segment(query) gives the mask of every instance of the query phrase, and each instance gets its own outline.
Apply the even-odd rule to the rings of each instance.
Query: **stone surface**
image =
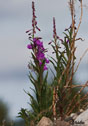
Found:
[[[59,117],[59,119],[57,119],[56,124],[56,126],[88,126],[88,110],[87,108],[84,112],[82,109],[81,113],[71,113],[71,115],[67,117],[66,118],[64,121],[61,121]],[[49,118],[45,117],[43,117],[37,125],[38,126],[54,126],[54,124]]]
[[[56,126],[69,126],[71,125],[67,122],[58,120],[56,122]]]
[[[42,118],[37,125],[38,126],[53,126],[53,122],[48,118],[46,117],[42,117]]]
[[[88,126],[88,125],[84,124],[72,124],[69,126]]]
[[[76,119],[78,115],[75,113],[71,113],[70,117],[74,118],[72,119],[75,120]]]
[[[81,114],[83,112],[85,111],[82,109],[80,109]]]
[[[84,124],[88,126],[88,109],[86,110],[79,115],[75,120],[76,122],[80,122],[81,121],[86,123]]]

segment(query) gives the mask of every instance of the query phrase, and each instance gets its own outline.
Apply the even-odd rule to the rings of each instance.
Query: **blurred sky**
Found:
[[[30,0],[0,0],[0,98],[2,98],[9,106],[10,104],[9,110],[10,108],[10,116],[14,119],[21,107],[25,107],[23,108],[29,107],[27,103],[28,101],[29,103],[29,99],[27,96],[24,92],[23,89],[28,90],[31,85],[31,84],[27,76],[28,72],[28,70],[27,65],[30,59],[30,52],[26,47],[28,43],[29,43],[27,33],[26,35],[25,31],[31,29],[32,12],[31,5],[32,1]],[[64,29],[69,27],[71,23],[70,13],[69,9],[68,2],[67,0],[35,0],[36,12],[38,24],[42,31],[38,35],[43,37],[45,47],[50,47],[46,44],[52,39],[52,18],[55,17],[56,19],[57,28],[57,32],[60,37],[63,37],[62,31],[63,33]],[[77,37],[81,37],[86,40],[82,42],[80,41],[77,42],[77,49],[76,54],[77,58],[77,62],[79,61],[80,57],[88,46],[88,2],[87,0],[83,0],[83,18],[81,26]],[[82,83],[86,82],[86,81],[88,77],[88,53],[87,53],[80,65],[80,66],[76,75],[76,80]],[[76,18],[77,22],[79,21],[80,11],[80,5],[79,1],[77,1],[76,14],[77,14]],[[51,55],[51,51],[49,48],[49,53],[47,54]]]

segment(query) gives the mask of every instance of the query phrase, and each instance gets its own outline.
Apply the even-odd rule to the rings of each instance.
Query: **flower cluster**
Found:
[[[33,41],[33,43],[27,45],[27,48],[30,49],[31,49],[35,52],[36,59],[39,61],[39,65],[41,66],[43,61],[45,60],[44,70],[47,70],[47,68],[46,64],[50,62],[49,61],[45,56],[45,54],[44,54],[46,50],[43,45],[43,41],[42,43],[39,38],[34,38]],[[34,50],[35,50],[36,51],[34,51]]]

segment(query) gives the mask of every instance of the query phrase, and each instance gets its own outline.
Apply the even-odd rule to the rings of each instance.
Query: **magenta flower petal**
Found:
[[[38,46],[38,51],[43,52],[45,51],[44,47],[42,46],[43,47]]]
[[[46,57],[45,59],[46,63],[49,63],[49,61]]]
[[[38,39],[35,43],[37,44],[35,45],[42,47],[43,46],[43,42],[42,42],[39,40]]]
[[[36,42],[37,39],[35,38],[33,38],[33,42]]]
[[[38,52],[37,55],[36,55],[38,60],[41,60],[45,58],[45,57],[44,53],[40,52]]]
[[[43,69],[46,70],[48,69],[46,65],[45,65]]]
[[[28,45],[27,46],[28,49],[32,49],[32,45],[30,44]]]
[[[39,63],[40,67],[42,64],[42,62],[40,60]]]
[[[70,40],[65,41],[68,43],[69,41]]]

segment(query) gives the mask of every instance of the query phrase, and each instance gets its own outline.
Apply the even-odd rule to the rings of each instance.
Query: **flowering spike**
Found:
[[[35,6],[33,1],[32,3],[32,12],[33,18],[32,16],[32,21],[33,33],[33,38],[34,36],[35,30],[35,26],[37,23],[35,13]]]
[[[32,21],[33,33],[33,39],[34,37],[35,32],[36,33],[35,29],[38,29],[36,30],[41,31],[39,27],[38,28],[36,19],[37,18],[35,14],[35,6],[33,1],[32,4],[32,16],[33,14]]]
[[[55,18],[54,16],[53,19],[53,36],[54,38],[57,37],[56,29]]]
[[[33,42],[32,40],[33,44],[31,44],[27,45],[28,50],[29,49],[32,49],[34,53],[36,58],[39,62],[40,67],[41,66],[43,62],[44,59],[45,61],[45,65],[43,70],[47,70],[46,64],[50,63],[49,62],[49,61],[45,56],[45,50],[47,50],[43,47],[43,43],[44,42],[40,41],[41,37],[40,37],[33,38]]]

